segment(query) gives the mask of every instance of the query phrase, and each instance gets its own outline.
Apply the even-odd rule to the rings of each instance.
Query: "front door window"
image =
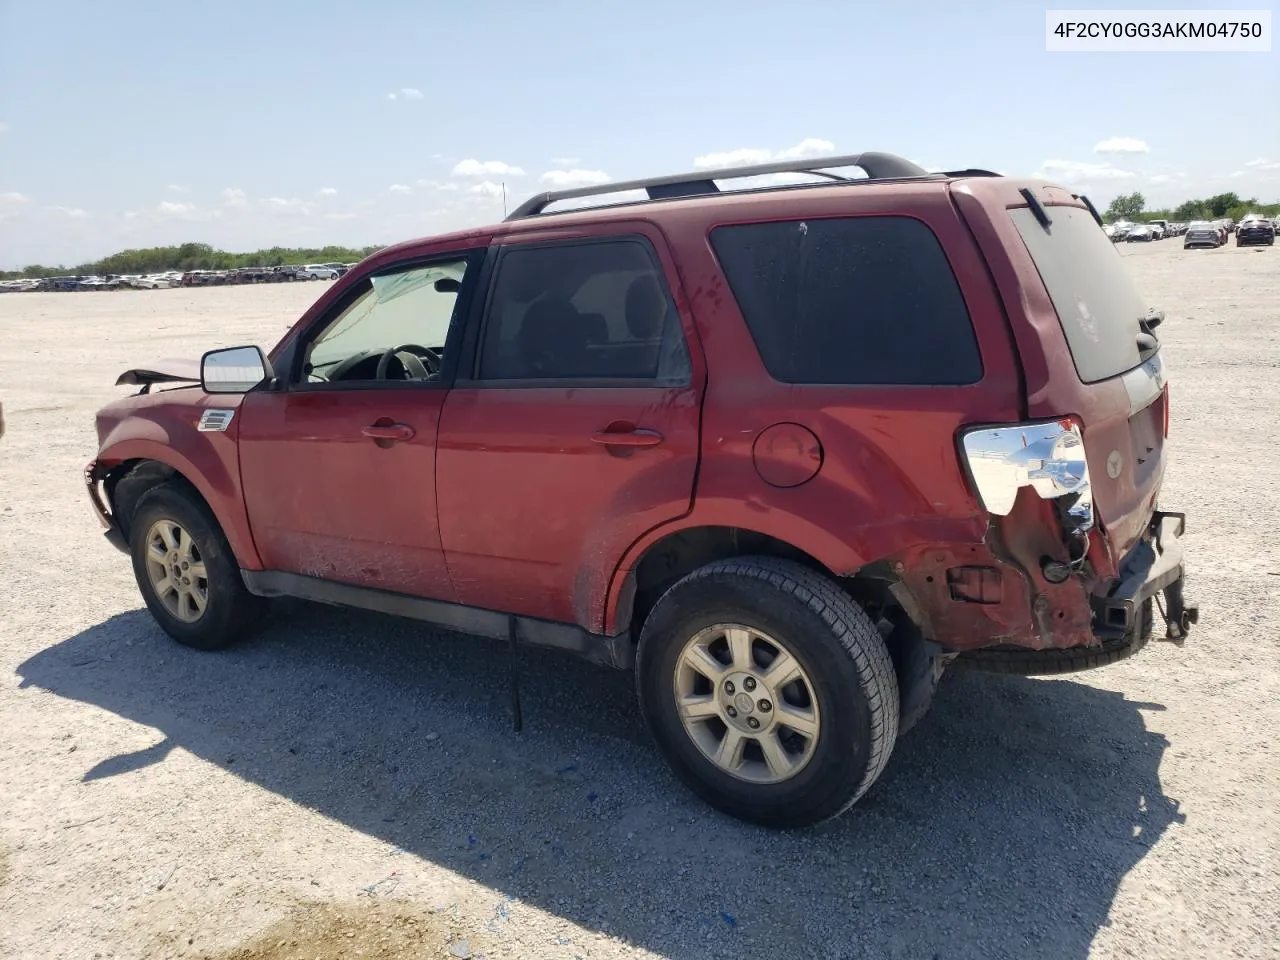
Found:
[[[467,266],[466,259],[409,268],[374,276],[363,282],[364,290],[324,328],[307,348],[302,367],[302,383],[317,384],[383,380],[426,381],[440,378],[446,340]]]

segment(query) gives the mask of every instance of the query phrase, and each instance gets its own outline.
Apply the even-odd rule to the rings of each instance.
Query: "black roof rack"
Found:
[[[963,170],[951,171],[945,171],[944,176],[955,179],[973,177],[1001,177],[1002,174],[983,169],[972,168]]]
[[[880,152],[865,152],[852,155],[775,162],[748,166],[732,167],[540,193],[521,204],[506,219],[511,221],[541,214],[547,206],[558,201],[639,190],[644,190],[650,200],[697,196],[721,192],[714,180],[742,178],[781,173],[806,173],[840,181],[852,179],[827,172],[830,168],[859,167],[873,180],[886,179],[937,178],[946,174],[934,174],[896,155]]]

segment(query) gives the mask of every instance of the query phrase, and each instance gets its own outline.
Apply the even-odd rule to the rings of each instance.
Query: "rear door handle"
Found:
[[[658,432],[641,428],[635,428],[628,431],[605,431],[594,433],[590,438],[595,443],[610,447],[649,447],[658,445],[663,442],[663,436]]]
[[[415,434],[414,429],[409,425],[397,423],[387,424],[379,423],[362,427],[362,435],[375,440],[406,441],[413,438]]]

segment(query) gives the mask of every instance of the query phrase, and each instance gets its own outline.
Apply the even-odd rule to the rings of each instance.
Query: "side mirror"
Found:
[[[446,277],[435,280],[434,285],[435,292],[446,293],[456,293],[460,291],[461,285],[457,279]]]
[[[202,356],[200,365],[201,385],[207,394],[238,394],[247,392],[274,375],[269,361],[258,346],[243,346],[209,351]]]

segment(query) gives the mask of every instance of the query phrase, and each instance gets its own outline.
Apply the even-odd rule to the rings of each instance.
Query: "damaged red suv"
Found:
[[[131,369],[118,381],[142,387],[97,415],[100,449],[84,476],[109,540],[130,555],[142,595],[161,627],[183,645],[220,649],[250,632],[268,597],[291,596],[394,613],[511,643],[551,645],[634,673],[643,718],[677,774],[714,807],[774,827],[812,824],[845,811],[877,780],[901,734],[923,714],[948,664],[1041,675],[1095,667],[1129,656],[1156,633],[1180,643],[1198,614],[1183,598],[1183,516],[1158,508],[1170,408],[1155,311],[1146,306],[1088,200],[1055,186],[972,170],[931,174],[892,154],[867,154],[680,175],[535,196],[500,225],[392,246],[368,258],[329,288],[267,356],[255,346],[211,350],[197,363]],[[784,173],[823,181],[727,190],[734,178]],[[599,194],[594,206],[557,212],[551,208]]]

